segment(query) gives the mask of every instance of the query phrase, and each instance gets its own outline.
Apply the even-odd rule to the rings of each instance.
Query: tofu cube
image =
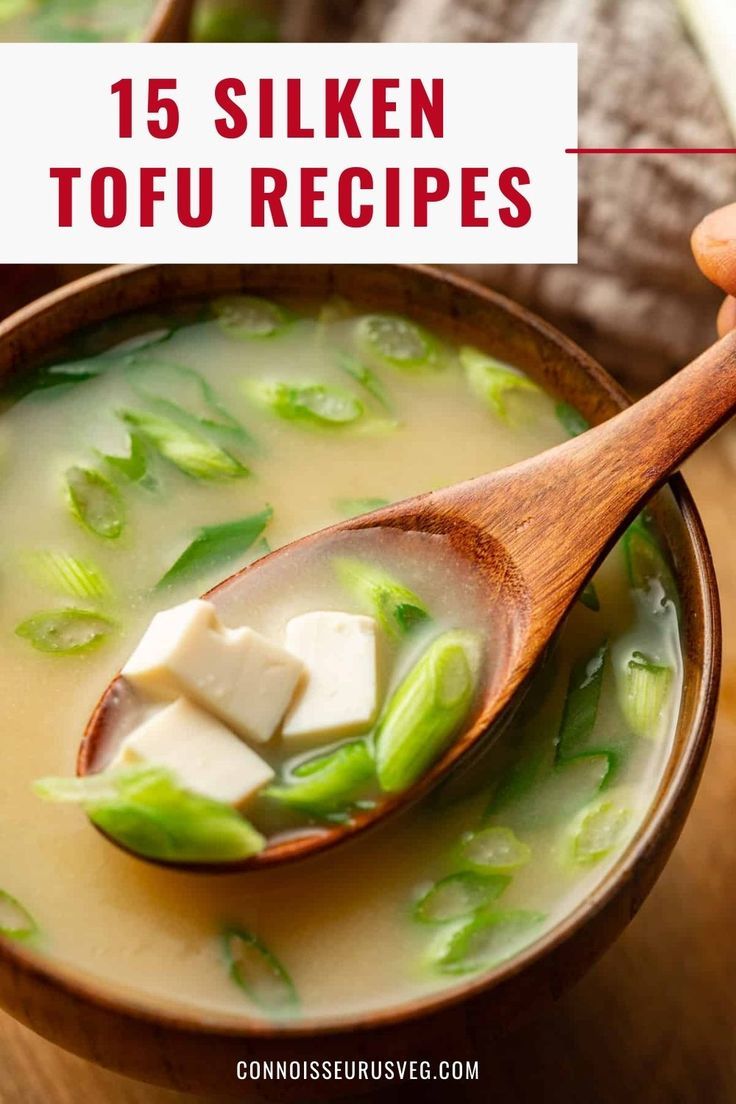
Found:
[[[327,611],[315,611],[291,619],[286,626],[286,648],[305,664],[307,679],[285,719],[282,729],[283,740],[288,744],[313,744],[364,731],[371,726],[376,716],[377,696],[376,621],[370,617]]]
[[[116,767],[132,765],[143,762],[170,770],[182,788],[239,808],[274,778],[274,771],[265,761],[215,718],[181,697],[157,712],[145,721],[124,740],[112,765]]]
[[[229,629],[223,627],[212,604],[202,600],[194,600],[158,614],[154,617],[135,651],[122,669],[122,675],[143,694],[158,699],[185,697],[212,713],[244,739],[260,743],[268,741],[277,729],[304,674],[304,667],[298,659],[249,628]]]

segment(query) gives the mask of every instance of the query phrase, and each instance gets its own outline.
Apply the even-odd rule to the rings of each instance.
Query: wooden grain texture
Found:
[[[363,1100],[489,1101],[542,1104],[729,1104],[736,1101],[736,939],[733,932],[736,897],[736,568],[733,519],[736,496],[736,429],[729,429],[690,461],[685,471],[711,540],[722,594],[724,623],[723,688],[714,742],[698,796],[682,836],[661,879],[633,923],[587,977],[537,1020],[490,1049],[480,1038],[472,1054],[479,1059],[482,1079],[478,1086],[420,1084],[394,1092],[388,1084]],[[206,1104],[211,1099],[160,1090],[108,1073],[67,1054],[0,1014],[0,1104],[76,1104],[90,1099],[105,1104]]]

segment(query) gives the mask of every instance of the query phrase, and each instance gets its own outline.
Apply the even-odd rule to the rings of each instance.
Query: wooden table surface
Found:
[[[478,1086],[445,1083],[435,1096],[431,1087],[415,1082],[416,1094],[406,1084],[394,1099],[488,1101],[542,1104],[731,1104],[736,1101],[736,549],[736,428],[730,428],[687,464],[686,474],[710,538],[720,582],[724,625],[724,669],[720,710],[713,747],[691,816],[663,876],[626,933],[585,978],[544,1016],[511,1037],[494,1054],[479,1054],[482,1078]],[[149,1087],[103,1071],[63,1052],[0,1014],[0,1104],[78,1104],[87,1100],[108,1104],[205,1104],[205,1100]],[[391,1101],[394,1094],[384,1091],[365,1099]]]

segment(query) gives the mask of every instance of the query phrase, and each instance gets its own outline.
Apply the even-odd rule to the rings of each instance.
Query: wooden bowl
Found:
[[[246,1096],[257,1090],[251,1081],[238,1082],[235,1065],[239,1060],[389,1059],[464,1055],[469,1044],[489,1049],[502,1032],[559,994],[586,971],[634,916],[661,870],[681,830],[698,783],[712,731],[720,667],[720,621],[713,567],[701,523],[683,481],[677,476],[657,500],[654,511],[673,560],[681,592],[684,665],[683,700],[672,755],[652,808],[631,844],[595,890],[556,927],[511,962],[460,982],[452,991],[429,994],[397,1007],[346,1019],[309,1018],[270,1026],[243,1014],[236,1022],[213,1014],[155,1010],[132,995],[121,996],[16,943],[0,940],[0,1004],[35,1031],[77,1054],[134,1077],[180,1089]],[[500,296],[460,278],[421,267],[388,266],[261,265],[255,266],[129,266],[96,272],[26,307],[0,326],[0,374],[21,373],[80,329],[126,312],[243,289],[273,297],[344,295],[365,306],[406,312],[459,340],[488,345],[598,423],[627,404],[626,395],[587,355],[545,323]],[[315,1099],[315,1083],[298,1079],[257,1085],[270,1099]],[[319,1081],[319,1099],[344,1095],[346,1085],[338,1081]],[[350,1091],[372,1086],[352,1081]]]

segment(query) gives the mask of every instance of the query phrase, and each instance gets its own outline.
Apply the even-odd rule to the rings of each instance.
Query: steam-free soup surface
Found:
[[[32,390],[17,387],[0,419],[0,508],[3,518],[0,617],[0,688],[4,749],[0,795],[0,929],[31,942],[39,952],[160,1005],[173,1002],[224,1014],[335,1016],[404,1002],[500,962],[551,928],[597,884],[631,838],[652,800],[668,756],[679,702],[681,669],[673,578],[650,523],[640,520],[610,557],[571,617],[513,726],[461,791],[434,795],[418,809],[343,849],[307,863],[244,876],[201,876],[153,867],[120,852],[94,830],[78,808],[42,804],[31,786],[40,776],[72,774],[80,735],[100,692],[126,659],[155,611],[196,595],[259,554],[341,518],[518,461],[583,429],[580,418],[506,365],[474,349],[459,349],[394,317],[367,317],[344,303],[328,303],[318,313],[225,298],[176,320],[162,313],[81,341],[64,363],[42,368]],[[294,585],[257,622],[273,634],[316,597]],[[442,623],[452,609],[443,582],[414,574],[407,581]],[[222,525],[242,522],[238,547],[216,539]],[[244,616],[223,595],[222,616]],[[361,612],[345,594],[336,608]],[[216,535],[202,556],[202,532]]]

